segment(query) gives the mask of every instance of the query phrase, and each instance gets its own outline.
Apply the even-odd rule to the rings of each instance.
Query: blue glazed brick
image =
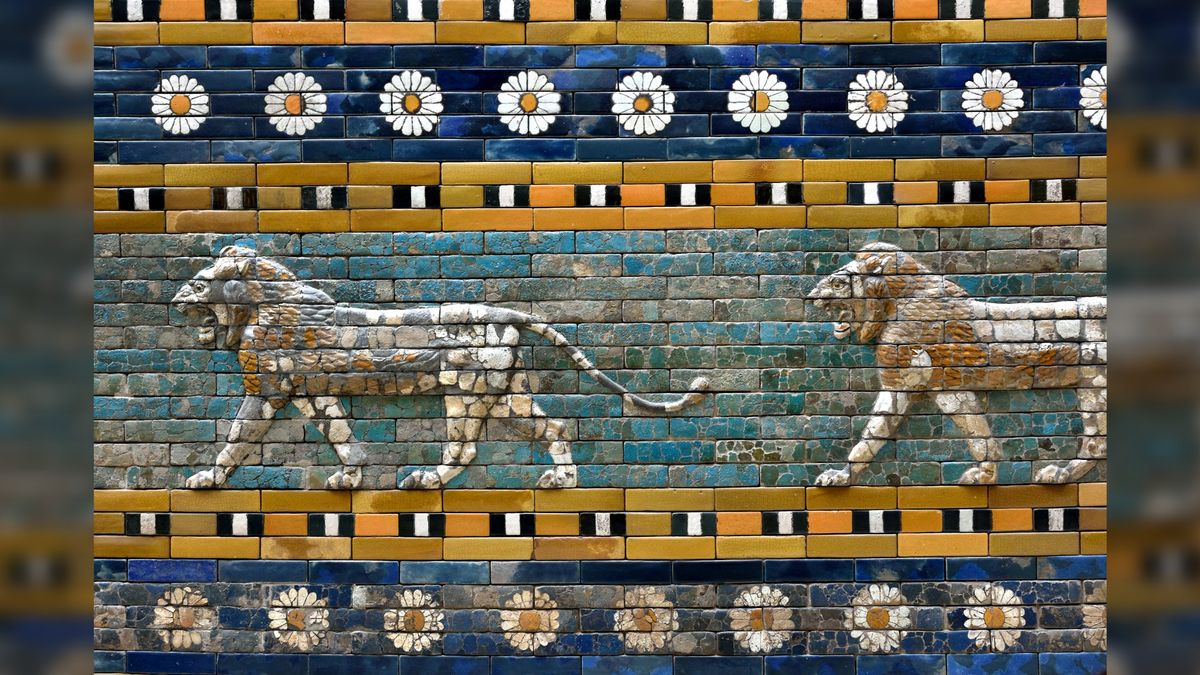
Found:
[[[247,675],[251,674],[272,675],[293,675],[298,672],[304,672],[308,666],[308,659],[306,655],[296,654],[243,654],[223,653],[217,655],[216,675]]]
[[[397,68],[408,68],[437,66],[458,67],[484,66],[484,49],[479,46],[416,45],[412,46],[394,46],[394,63]]]
[[[177,46],[159,45],[157,46],[127,46],[115,48],[115,62],[117,67],[123,69],[154,68],[174,68],[185,69],[204,68],[206,63],[206,51],[204,47],[194,46]]]
[[[576,151],[576,141],[572,139],[543,139],[504,138],[489,140],[486,145],[486,159],[490,161],[537,161],[570,160],[575,159]]]
[[[814,582],[849,581],[854,580],[854,560],[835,559],[823,560],[768,560],[764,562],[764,581],[773,582],[799,582],[803,583]]]
[[[392,161],[478,161],[484,159],[484,142],[480,140],[452,139],[398,139],[393,141]]]
[[[166,140],[162,141],[122,141],[118,143],[118,155],[122,163],[206,163],[210,161],[209,146],[208,141],[197,141]]]
[[[399,582],[399,562],[318,561],[310,563],[309,577],[312,583],[360,584],[394,584]]]
[[[93,143],[93,162],[98,163],[105,164],[117,162],[117,143],[109,141],[98,141]]]
[[[309,657],[308,675],[355,675],[361,673],[377,673],[381,675],[394,674],[398,672],[400,660],[398,656],[382,655],[371,656],[353,655],[345,655],[315,654]]]
[[[124,581],[127,577],[127,562],[122,559],[96,559],[94,562],[94,581]]]
[[[668,656],[583,656],[582,661],[583,672],[599,675],[669,675],[673,672],[672,658]]]
[[[757,139],[752,137],[738,138],[713,138],[673,138],[668,141],[668,159],[675,160],[729,159],[756,157]]]
[[[1030,675],[1038,675],[1039,668],[1036,654],[955,654],[947,656],[947,675],[988,675],[997,674]]]
[[[1078,154],[1082,155],[1103,154],[1107,153],[1107,134],[1098,131],[1093,127],[1089,127],[1090,133],[1075,133],[1039,134],[1034,136],[1034,153],[1040,155],[1067,155]]]
[[[1033,43],[1014,42],[1012,43],[987,43],[945,44],[941,45],[942,55],[942,61],[944,65],[977,65],[994,67],[1001,64],[1016,64],[1031,63],[1033,59]]]
[[[798,136],[770,136],[759,139],[759,156],[763,158],[790,158],[801,157],[814,159],[837,158],[847,158],[849,154],[849,139],[840,137]]]
[[[225,162],[248,162],[259,163],[282,162],[299,162],[301,158],[301,141],[255,140],[228,140],[224,141],[212,141],[212,151],[214,160]]]
[[[158,71],[143,70],[133,71],[99,70],[94,73],[93,80],[93,89],[98,92],[109,91],[151,91],[161,82]]]
[[[390,67],[393,61],[393,49],[387,46],[376,45],[340,46],[307,46],[301,48],[301,59],[306,68],[327,68]]]
[[[851,65],[885,66],[890,65],[940,65],[941,59],[940,44],[881,44],[879,45],[851,45],[849,53],[849,61]]]
[[[912,157],[937,156],[939,151],[939,140],[937,136],[917,137],[858,137],[850,139],[851,146],[850,157]]]
[[[419,673],[423,675],[489,675],[489,659],[485,657],[436,656],[400,656],[400,670],[404,673]]]
[[[392,150],[391,141],[383,139],[314,139],[302,141],[302,151],[305,162],[366,161],[385,161],[391,159]]]
[[[797,673],[802,673],[814,675],[855,675],[855,660],[853,656],[767,656],[764,661],[764,674],[769,675],[791,675]]]
[[[615,67],[661,67],[667,65],[667,48],[662,46],[640,45],[597,45],[595,46],[580,46],[576,48],[576,66],[582,68]]]
[[[271,68],[277,68],[300,67],[300,48],[288,46],[209,46],[208,51],[209,68],[237,68],[242,67]]]
[[[667,66],[674,68],[683,67],[711,67],[722,66],[747,67],[755,65],[756,59],[756,47],[749,45],[731,45],[727,46],[705,45],[668,45],[665,50]]]
[[[96,70],[112,69],[114,65],[114,49],[111,47],[93,47],[93,68]]]
[[[580,583],[580,563],[576,561],[524,561],[520,562],[491,562],[491,580],[493,584],[551,583],[556,584],[569,584]]]
[[[580,139],[577,143],[577,160],[582,161],[606,161],[667,159],[667,140],[660,138],[620,138],[618,139]]]
[[[849,48],[844,45],[782,44],[778,45],[759,45],[757,56],[757,66],[812,66],[825,65],[829,66],[844,65],[849,62]]]
[[[96,673],[116,673],[125,672],[125,653],[117,651],[105,651],[95,650],[93,654],[93,668]]]
[[[738,583],[759,582],[763,580],[763,561],[677,561],[673,563],[673,575],[676,583]]]
[[[581,662],[580,657],[556,656],[523,657],[499,656],[492,659],[491,675],[526,675],[531,672],[544,673],[548,675],[574,675],[580,672]]]
[[[666,561],[580,561],[580,582],[586,584],[592,583],[599,584],[627,583],[636,584],[669,584],[672,580],[671,563]]]
[[[1105,63],[1107,45],[1105,41],[1060,41],[1058,42],[1040,42],[1035,46],[1034,58],[1037,63],[1052,63],[1057,62],[1080,63]]]
[[[308,582],[308,563],[303,561],[232,560],[219,562],[218,573],[220,581],[230,583],[263,582]]]
[[[211,674],[215,672],[216,654],[129,651],[127,655],[127,667],[129,673],[147,673],[171,675]]]
[[[946,561],[942,558],[917,558],[913,559],[856,559],[856,581],[932,581],[945,579]]]
[[[958,581],[1017,579],[1036,579],[1037,575],[1034,557],[973,557],[969,558],[946,558],[947,580]]]
[[[973,157],[1028,156],[1033,154],[1033,146],[1029,136],[1004,134],[1002,135],[984,135],[948,136],[942,137],[942,156]]]
[[[1107,663],[1106,654],[1099,652],[1086,652],[1082,653],[1043,653],[1039,655],[1039,675],[1100,675],[1107,672]]]
[[[1102,579],[1107,577],[1107,557],[1102,555],[1083,555],[1079,556],[1052,556],[1038,559],[1037,578],[1042,579]]]
[[[697,656],[682,656],[675,659],[675,675],[725,675],[729,674],[756,675],[762,672],[763,662],[762,657],[738,656],[723,656],[719,657]]]
[[[400,563],[400,583],[439,583],[482,584],[489,583],[490,576],[488,562],[427,562],[405,561]]]
[[[490,67],[529,68],[546,68],[569,67],[574,65],[574,49],[569,46],[485,46],[485,64]]]
[[[213,582],[217,580],[217,564],[215,560],[169,560],[133,559],[128,562],[128,581],[159,582]]]
[[[861,656],[857,658],[857,675],[940,675],[945,672],[945,657],[941,655],[897,655],[895,656]]]

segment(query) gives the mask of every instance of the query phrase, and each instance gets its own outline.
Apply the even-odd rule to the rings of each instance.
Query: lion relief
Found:
[[[568,354],[574,364],[633,406],[652,411],[675,412],[702,401],[708,382],[702,377],[693,381],[687,394],[665,401],[653,401],[632,393],[593,366],[584,353],[540,318],[523,312],[480,304],[449,304],[411,309],[364,309],[336,303],[328,294],[301,281],[281,263],[258,256],[255,250],[231,245],[221,250],[214,264],[198,272],[177,293],[171,303],[199,328],[200,341],[237,350],[246,393],[213,468],[198,472],[185,481],[190,489],[223,485],[232,471],[249,460],[277,413],[290,402],[313,423],[334,448],[342,465],[326,482],[329,488],[348,489],[359,487],[368,453],[354,435],[339,396],[443,394],[448,429],[440,465],[434,470],[416,470],[399,482],[402,488],[438,489],[464,470],[476,455],[476,445],[488,419],[500,421],[529,439],[545,445],[554,465],[537,480],[539,488],[573,488],[578,480],[564,421],[548,417],[535,401],[517,349],[521,331],[537,334]]]
[[[1037,482],[1058,483],[1081,479],[1106,455],[1106,299],[1100,296],[1049,302],[992,302],[971,298],[966,290],[927,268],[911,255],[888,243],[869,243],[851,261],[820,281],[808,296],[818,308],[833,313],[833,337],[874,344],[881,389],[860,440],[852,447],[845,469],[832,469],[819,476],[818,485],[848,485],[855,481],[889,439],[894,438],[913,399],[926,396],[966,434],[969,451],[976,463],[958,481],[965,484],[986,484],[996,482],[996,461],[1001,459],[1000,442],[994,438],[977,392],[995,390],[1050,389],[1075,388],[1084,427],[1077,458],[1064,463],[1047,463],[1033,475]]]

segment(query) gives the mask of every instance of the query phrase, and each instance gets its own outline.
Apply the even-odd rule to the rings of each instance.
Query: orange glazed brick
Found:
[[[365,209],[351,211],[351,231],[436,231],[441,229],[441,217],[442,211],[435,209]]]
[[[661,511],[708,511],[714,509],[715,500],[713,488],[630,488],[625,491],[625,509],[630,510]]]
[[[337,232],[349,230],[349,213],[345,211],[326,211],[279,210],[275,211],[262,211],[259,215],[259,227],[261,232]]]
[[[1081,508],[1079,515],[1080,530],[1096,531],[1107,529],[1107,509],[1103,508]]]
[[[1027,18],[1032,17],[1031,0],[985,0],[985,17],[989,19],[1002,19]]]
[[[815,558],[833,557],[838,558],[869,557],[897,557],[897,535],[810,535],[807,540],[807,556]]]
[[[1032,509],[1012,508],[1014,509],[992,509],[993,519],[992,531],[1028,531],[1033,529]]]
[[[558,163],[544,162],[535,162],[532,166],[532,182],[540,184],[604,184],[609,183],[618,184],[622,182],[623,166],[620,162],[562,162]]]
[[[747,487],[743,488],[716,488],[715,493],[715,508],[722,511],[739,509],[764,511],[779,510],[802,510],[805,506],[805,489],[801,487]]]
[[[205,21],[205,13],[204,0],[162,0],[159,10],[159,21],[185,21],[190,20]]]
[[[258,164],[258,186],[291,186],[343,184],[347,182],[347,165],[343,163],[306,163],[302,164]]]
[[[442,0],[439,4],[439,18],[444,21],[483,21],[483,5],[482,0]]]
[[[535,515],[535,533],[539,536],[576,536],[580,535],[579,526],[579,514],[541,513]]]
[[[303,514],[265,514],[263,521],[263,536],[303,536],[307,534],[307,516]]]
[[[750,184],[716,184],[711,186],[711,201],[713,205],[753,205],[755,201],[755,187]],[[718,210],[718,227],[720,227],[721,214]]]
[[[802,18],[806,20],[828,20],[845,19],[848,15],[846,0],[808,0],[802,4]]]
[[[714,209],[710,207],[658,207],[656,208],[635,208],[625,209],[625,229],[681,229],[714,228]]]
[[[616,42],[616,22],[588,21],[578,22],[531,22],[526,25],[526,33],[527,41],[531,44],[611,44]]]
[[[897,21],[892,24],[892,41],[899,43],[922,43],[973,42],[982,41],[984,37],[984,20],[974,20],[916,21]]]
[[[289,0],[254,0],[254,20],[259,21],[282,20],[297,20],[299,16],[299,3]]]
[[[122,535],[124,532],[124,514],[118,513],[99,513],[93,515],[93,534],[105,534]]]
[[[953,556],[988,556],[988,535],[984,533],[944,533],[914,534],[903,533],[898,536],[898,553],[900,557]]]
[[[758,3],[752,0],[713,0],[712,7],[712,20],[717,21],[754,21],[759,18]]]
[[[531,230],[533,226],[533,210],[526,208],[486,208],[482,209],[443,209],[442,218],[443,229],[449,231],[512,231]]]
[[[991,213],[991,224],[996,225],[1075,225],[1081,222],[1081,212],[1079,203],[1063,202],[1061,203],[1026,203],[994,204],[990,207]]]
[[[534,538],[533,558],[537,560],[580,560],[623,559],[625,555],[625,539],[621,537],[538,537]]]
[[[355,537],[352,542],[352,558],[360,560],[442,560],[442,539],[425,537],[413,538],[385,537]]]
[[[392,21],[392,0],[345,0],[345,17],[347,21]]]
[[[893,17],[897,19],[937,19],[939,14],[937,0],[894,0]]]
[[[369,536],[394,537],[398,535],[398,514],[357,514],[354,519],[356,536]]]
[[[902,509],[988,508],[988,489],[982,486],[902,486],[897,489],[897,507]]]
[[[578,207],[572,208],[542,208],[534,209],[534,219],[533,224],[535,230],[578,230],[623,229],[624,225],[624,217],[622,208]]]
[[[667,0],[621,0],[621,18],[628,20],[663,20],[667,18]]]
[[[620,186],[621,204],[625,206],[660,206],[665,204],[665,185],[660,184],[654,185],[639,185],[625,184]]]
[[[801,23],[797,21],[765,21],[761,22],[714,22],[709,24],[709,44],[755,44],[763,42],[799,42],[801,34]]]
[[[461,537],[486,536],[489,532],[489,516],[485,514],[446,514],[446,537]]]
[[[520,489],[472,489],[470,490],[446,490],[443,494],[443,509],[447,512],[496,512],[533,511],[533,491]]]
[[[1107,483],[1081,483],[1078,487],[1078,500],[1080,506],[1107,506]]]
[[[989,506],[993,508],[1002,507],[1060,507],[1076,506],[1078,502],[1078,486],[1073,484],[1066,485],[1029,485],[989,486]]]
[[[575,19],[575,8],[573,0],[530,0],[529,17],[531,21],[569,21]]]
[[[363,513],[380,512],[384,513],[393,512],[433,512],[442,510],[441,491],[409,490],[359,490],[352,492],[352,508],[354,512]]]
[[[762,533],[762,512],[717,512],[717,535],[758,535]]]
[[[541,512],[561,512],[576,513],[584,511],[622,511],[625,507],[624,490],[619,488],[575,488],[567,490],[535,490],[535,510]]]
[[[107,489],[93,491],[93,510],[97,512],[112,511],[116,512],[131,511],[170,511],[170,503],[169,490],[147,490]]]
[[[809,207],[807,214],[809,227],[863,228],[896,227],[898,222],[898,211],[896,206],[863,206],[855,205],[835,206],[815,205]]]
[[[278,45],[342,44],[344,44],[344,24],[340,22],[323,22],[309,21],[307,22],[253,22],[253,44]]]
[[[907,510],[901,512],[901,532],[941,532],[943,523],[941,510]]]
[[[805,228],[807,218],[806,206],[719,206],[716,210],[716,227],[721,228]]]
[[[938,186],[937,182],[898,182],[893,184],[893,197],[895,202],[899,204],[913,204],[936,203],[938,198]]]
[[[345,44],[431,44],[435,42],[435,24],[431,22],[346,22],[345,27]]]
[[[899,206],[898,226],[903,227],[947,227],[970,226],[985,226],[989,224],[989,213],[988,206],[983,204],[930,204],[926,205]]]
[[[990,180],[985,182],[984,187],[985,199],[989,202],[1027,202],[1030,198],[1030,183],[1026,180]]]
[[[852,531],[852,511],[808,511],[808,533],[848,533]]]
[[[807,487],[807,508],[811,510],[830,509],[894,509],[897,505],[897,488],[890,487],[853,486],[855,487]]]
[[[562,207],[573,206],[575,202],[575,188],[571,185],[532,185],[529,191],[529,201],[531,207],[550,207],[557,206]]]
[[[1079,5],[1079,17],[1102,17],[1107,15],[1107,0],[1080,0]]]
[[[436,28],[436,39],[438,44],[521,44],[525,42],[525,23],[493,21],[438,21]]]
[[[1081,205],[1081,224],[1107,224],[1107,203],[1087,203]]]
[[[182,537],[172,536],[171,541],[171,557],[176,558],[252,559],[259,559],[260,549],[260,540],[256,537]]]

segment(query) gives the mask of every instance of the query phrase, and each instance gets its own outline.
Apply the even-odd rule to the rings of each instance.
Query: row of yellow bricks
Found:
[[[346,0],[344,14],[346,21],[392,21],[394,0]],[[575,0],[529,0],[529,21],[567,21],[576,19]],[[713,21],[756,21],[759,17],[759,3],[743,0],[712,0],[712,17]],[[299,19],[299,2],[295,0],[254,0],[252,18],[257,21],[283,21]],[[159,15],[160,21],[205,21],[205,0],[162,0]],[[664,20],[668,19],[667,0],[620,0],[620,16],[626,20]],[[445,21],[476,21],[484,19],[483,0],[439,0],[439,19]],[[800,18],[807,20],[844,20],[849,17],[847,0],[804,0]],[[893,0],[893,15],[895,19],[937,19],[939,15],[939,0]],[[985,0],[984,17],[1010,19],[1032,17],[1032,0]],[[1106,16],[1106,0],[1080,0],[1078,14],[1081,18]],[[108,21],[112,19],[112,0],[94,0],[95,21]]]
[[[95,558],[179,558],[312,559],[505,560],[791,558],[982,556],[1033,556],[1099,554],[1106,553],[1106,532],[1056,532],[1052,533],[921,533],[865,535],[668,537],[470,537],[456,538],[340,537],[217,537],[191,536],[151,537],[98,535],[94,539]]]
[[[271,45],[366,44],[652,44],[863,43],[932,43],[998,41],[1097,40],[1106,39],[1106,17],[1077,18],[866,21],[595,21],[548,21],[527,23],[488,21],[387,22],[379,21],[312,21],[204,22],[200,21],[154,22],[96,22],[93,40],[97,46],[174,44],[246,44]]]

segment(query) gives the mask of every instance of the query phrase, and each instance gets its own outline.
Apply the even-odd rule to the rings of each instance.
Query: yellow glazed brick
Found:
[[[148,45],[158,44],[158,24],[149,22],[127,23],[94,23],[94,43],[98,46]]]
[[[669,560],[684,559],[711,559],[715,557],[715,537],[635,537],[626,539],[626,558],[631,559],[665,559]]]
[[[890,181],[894,179],[895,167],[893,160],[887,159],[835,159],[831,160],[804,160],[804,175],[808,181]]]
[[[483,21],[483,0],[440,0],[439,5],[439,18],[443,21]]]
[[[288,0],[254,0],[254,10],[253,14],[256,21],[286,20],[295,20],[299,19],[298,3]]]
[[[215,536],[217,532],[216,514],[188,514],[171,514],[170,521],[170,531],[172,535],[181,536]]]
[[[736,22],[710,22],[708,40],[710,44],[746,44],[800,42],[801,26],[800,21],[740,21]]]
[[[618,184],[622,181],[623,173],[623,165],[619,162],[597,162],[583,163],[569,162],[565,163],[537,162],[532,164],[532,174],[533,182],[539,184],[573,184],[577,183],[592,184]]]
[[[435,42],[435,22],[406,22],[346,22],[345,27],[345,44],[431,44]]]
[[[805,204],[845,204],[848,190],[846,182],[806,182],[803,186],[803,196]]]
[[[705,44],[708,40],[707,23],[696,21],[617,21],[617,43],[622,44]]]
[[[531,0],[529,10],[529,21],[569,21],[575,19],[575,12],[574,3],[569,0]]]
[[[528,560],[533,558],[533,538],[517,537],[494,538],[490,537],[481,538],[465,537],[445,539],[443,543],[443,559],[448,560]]]
[[[280,45],[344,44],[344,22],[326,22],[306,21],[304,22],[254,22],[252,26],[253,44]]]
[[[802,31],[802,38],[804,42],[811,43],[886,43],[891,41],[891,23],[884,21],[804,21]]]
[[[758,3],[752,0],[713,0],[712,7],[712,19],[716,21],[730,21],[745,22],[754,21],[759,18]]]
[[[443,185],[441,189],[441,205],[444,209],[478,207],[483,206],[484,200],[484,194],[483,187],[478,185],[458,186],[449,186]]]
[[[1107,483],[1082,483],[1078,485],[1078,500],[1079,506],[1091,507],[1107,505]]]
[[[98,558],[166,558],[170,556],[170,537],[120,536],[100,535],[93,538],[93,555]]]
[[[801,558],[806,556],[806,538],[802,536],[747,536],[725,537],[716,537],[716,557],[726,559],[791,558]]]
[[[534,210],[533,223],[534,230],[579,230],[624,229],[624,214],[622,208],[584,207],[573,208],[540,208]]]
[[[625,539],[621,537],[539,537],[534,539],[533,558],[539,560],[580,560],[623,559],[625,555]]]
[[[958,42],[976,42],[984,40],[984,20],[972,20],[907,21],[894,21],[892,28],[892,38],[895,43]]]
[[[902,557],[950,556],[987,556],[989,548],[988,535],[984,533],[901,533],[898,538],[898,555]]]
[[[1080,534],[1080,553],[1084,555],[1103,555],[1107,553],[1107,532],[1085,532]]]
[[[847,3],[843,0],[809,0],[802,4],[802,17],[807,20],[811,19],[821,20],[846,19],[848,15],[847,8]]]
[[[301,189],[297,187],[259,187],[258,192],[258,207],[263,210],[278,209],[299,209],[301,205]]]
[[[580,22],[533,22],[526,24],[527,41],[532,44],[611,44],[616,42],[616,22],[582,21]]]
[[[520,44],[525,42],[525,24],[520,22],[478,21],[438,21],[436,28],[436,41],[440,44]]]
[[[178,512],[255,512],[261,510],[260,491],[254,490],[211,489],[213,490],[170,490],[171,511]]]
[[[715,509],[719,511],[736,510],[758,510],[762,511],[781,510],[803,510],[805,506],[805,487],[747,487],[745,488],[715,488]]]
[[[95,213],[93,217],[94,231],[98,233],[155,233],[164,231],[165,215],[160,212],[133,212],[105,211]]]
[[[909,205],[899,206],[899,227],[940,227],[985,226],[991,221],[988,204],[930,204],[928,205]]]
[[[212,190],[207,188],[172,188],[165,191],[164,200],[164,205],[168,212],[172,210],[206,210],[212,207]]]
[[[989,506],[993,508],[1016,507],[1069,507],[1078,505],[1078,485],[1029,485],[989,486]]]
[[[392,2],[388,0],[345,0],[345,16],[348,21],[364,21],[389,22],[392,18]]]
[[[261,495],[261,511],[266,512],[342,512],[351,510],[351,493],[344,491],[322,490],[262,490]]]
[[[143,490],[107,489],[93,491],[93,510],[97,512],[115,511],[119,512],[130,511],[170,511],[170,493],[166,490]]]
[[[1107,509],[1103,508],[1080,508],[1079,517],[1080,530],[1095,531],[1102,531],[1107,530]]]
[[[1080,222],[1083,224],[1107,224],[1107,203],[1100,203],[1087,203],[1081,205],[1081,217]]]
[[[753,205],[755,201],[755,184],[746,183],[744,184],[715,184],[711,186],[711,204],[716,205]],[[721,220],[720,213],[718,213],[718,228]]]
[[[1079,174],[1079,159],[1074,157],[1047,157],[1045,158],[993,158],[987,160],[987,179],[997,179],[1073,178]]]
[[[936,203],[938,198],[938,183],[934,181],[921,181],[917,182],[898,182],[893,184],[893,199],[898,204]]]
[[[627,513],[626,518],[626,532],[628,536],[644,536],[667,535],[671,534],[671,515],[667,513]]]
[[[205,232],[218,233],[251,232],[257,231],[258,227],[257,211],[192,210],[167,212],[166,231],[172,233]]]
[[[1072,18],[1057,19],[990,20],[986,22],[986,41],[1060,40],[1071,40],[1076,38],[1077,31],[1076,20]]]
[[[255,559],[259,558],[260,548],[258,537],[184,537],[172,536],[171,541],[171,556],[177,558]]]
[[[1078,19],[1078,38],[1082,40],[1102,40],[1107,39],[1107,21],[1105,17],[1082,17]]]
[[[691,182],[704,183],[711,182],[713,178],[713,163],[705,161],[679,161],[675,162],[625,162],[624,167],[624,182],[629,183],[684,183]]]
[[[159,33],[160,44],[203,44],[210,45],[233,44],[248,44],[252,39],[252,24],[248,22],[237,22],[216,21],[212,22],[165,22],[160,24]]]
[[[471,162],[469,163],[447,163],[442,166],[442,183],[449,185],[521,184],[527,184],[531,182],[532,174],[532,165],[528,162]]]
[[[812,510],[845,509],[897,509],[897,488],[891,487],[854,486],[829,488],[821,487],[807,487],[807,509]]]
[[[169,164],[162,167],[165,186],[187,186],[208,187],[231,186],[253,186],[256,182],[256,170],[253,164],[197,164],[193,165]]]
[[[164,167],[160,165],[116,165],[96,164],[93,169],[93,182],[96,187],[160,186],[164,185]]]
[[[312,210],[308,211],[292,210],[262,211],[259,216],[259,226],[261,232],[337,232],[349,230],[349,213],[344,211]]]
[[[449,231],[516,231],[531,230],[533,226],[533,210],[526,208],[485,208],[481,209],[445,209],[442,214],[443,229]]]
[[[897,206],[861,206],[855,205],[833,206],[815,205],[808,208],[808,226],[815,228],[823,227],[858,228],[896,227],[897,223]]]
[[[580,532],[579,514],[547,513],[538,513],[535,517],[535,533],[539,536],[578,536]]]
[[[312,559],[324,559],[328,560],[347,559],[351,558],[351,538],[347,537],[264,537],[261,541],[261,558],[267,559],[307,560]]]
[[[96,210],[118,210],[118,191],[114,189],[98,188],[93,190],[93,208]]]
[[[297,186],[320,185],[341,185],[347,182],[348,172],[346,163],[304,163],[300,164],[258,164],[258,186]]]
[[[898,159],[895,163],[895,179],[899,181],[932,180],[983,180],[986,176],[986,163],[984,159],[962,158],[953,159]]]
[[[560,490],[538,490],[534,492],[535,510],[546,512],[620,511],[625,510],[624,490],[617,488],[601,488],[597,489],[576,488]]]
[[[1077,180],[1076,189],[1076,194],[1079,201],[1089,202],[1094,201],[1103,201],[1107,199],[1107,180],[1104,178],[1082,178]]]
[[[124,514],[120,513],[98,513],[93,515],[93,533],[103,535],[122,535],[124,532]]]
[[[532,511],[534,503],[533,490],[494,490],[473,489],[469,490],[446,490],[443,495],[443,509],[447,512],[497,512]]]
[[[1079,553],[1080,540],[1079,533],[1071,532],[1046,532],[1042,533],[994,533],[990,535],[989,556],[1030,556],[1075,555]]]
[[[365,209],[351,211],[351,231],[435,231],[441,229],[441,211],[437,209]]]
[[[95,22],[107,22],[112,21],[113,16],[112,11],[111,0],[93,0],[93,18]]]
[[[625,490],[625,509],[631,511],[713,511],[715,503],[714,490],[710,488],[651,488],[643,489],[634,488]]]
[[[440,165],[432,162],[364,162],[362,163],[349,163],[348,168],[348,182],[353,185],[436,185],[440,179]]]
[[[710,207],[651,207],[649,208],[631,208],[625,209],[625,229],[669,229],[714,228],[714,209]]]
[[[355,537],[352,542],[352,558],[362,560],[442,560],[442,539],[425,537],[404,538],[396,537]]]
[[[1102,178],[1107,176],[1107,157],[1103,156],[1088,156],[1079,158],[1079,177],[1084,178]]]
[[[351,226],[354,230],[354,221],[353,210],[371,209],[390,210],[393,198],[392,185],[350,185],[347,190],[347,205],[352,211]]]
[[[901,532],[941,532],[943,527],[942,512],[938,510],[906,510],[901,512]]]
[[[931,508],[935,509],[952,508],[988,508],[988,488],[980,486],[902,486],[897,489],[897,507],[901,509],[916,509]]]
[[[1080,223],[1081,213],[1080,204],[1072,202],[1060,203],[1000,203],[991,205],[990,223],[994,225],[1074,225]]]
[[[807,540],[807,556],[811,558],[846,557],[897,557],[897,535],[810,535]]]
[[[627,20],[645,21],[660,20],[665,20],[667,16],[666,0],[621,0],[621,17]]]
[[[780,159],[778,160],[719,160],[712,162],[712,180],[716,182],[727,182],[742,183],[800,181],[804,178],[804,161],[799,159]]]
[[[807,220],[807,211],[805,206],[721,206],[716,208],[716,226],[720,228],[800,228],[805,227]]]

